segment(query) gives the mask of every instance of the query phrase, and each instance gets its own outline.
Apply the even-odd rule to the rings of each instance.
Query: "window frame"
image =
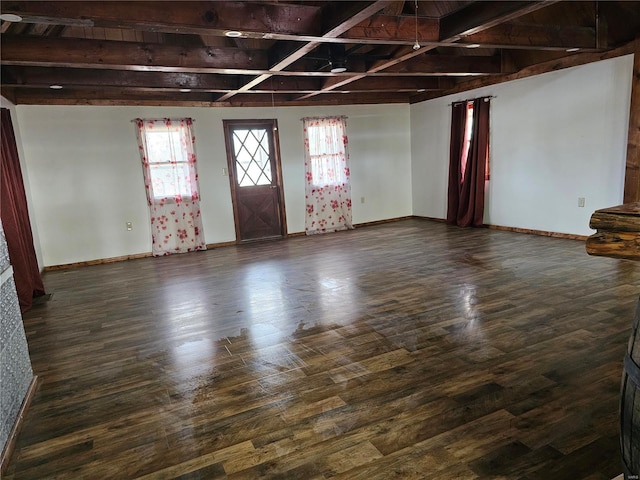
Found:
[[[340,157],[345,155],[344,146],[344,140],[340,140],[343,148],[336,151],[328,151],[316,154],[311,154],[311,142],[309,142],[309,151],[308,155],[312,174],[311,183],[314,187],[320,188],[327,187],[334,187],[346,184],[349,181],[346,172],[339,168],[330,168],[335,166],[335,158]],[[307,138],[311,138],[310,129],[322,131],[321,135],[325,138],[327,137],[327,127],[318,125],[309,125],[307,128]],[[338,142],[323,142],[323,144],[330,145],[338,145]],[[318,181],[319,178],[325,179],[331,175],[331,181]],[[328,170],[329,174],[321,173],[319,172],[327,172]],[[314,147],[318,144],[314,143]]]
[[[159,195],[158,196],[156,186],[161,186],[166,190],[164,181],[157,175],[157,171],[171,165],[171,174],[176,178],[180,178],[179,172],[184,177],[189,177],[191,168],[195,168],[194,162],[189,159],[190,153],[187,147],[186,142],[190,141],[190,133],[188,125],[183,125],[179,123],[172,123],[170,126],[165,123],[157,126],[155,131],[144,131],[145,141],[147,145],[147,159],[150,181],[152,185],[153,199],[154,202],[176,203],[180,201],[190,201],[199,198],[198,185],[191,182],[178,182],[172,192]],[[168,159],[160,161],[156,161],[152,160],[153,152],[151,139],[154,134],[161,135],[166,135],[170,137],[176,136],[178,138],[171,138],[168,145],[173,146],[174,153],[180,152],[181,161]],[[187,187],[188,191],[180,189],[180,187]],[[179,145],[179,149],[174,148],[176,144]],[[197,176],[197,171],[193,173]],[[167,185],[171,186],[170,182]]]

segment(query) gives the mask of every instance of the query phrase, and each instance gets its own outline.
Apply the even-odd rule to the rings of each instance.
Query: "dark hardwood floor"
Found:
[[[44,282],[53,299],[25,314],[25,324],[34,370],[41,380],[5,475],[7,479],[166,479],[414,479],[610,479],[622,472],[618,450],[618,401],[623,358],[640,287],[640,267],[633,262],[587,256],[582,242],[483,229],[461,229],[421,220],[408,220],[322,236],[306,237],[45,273]]]

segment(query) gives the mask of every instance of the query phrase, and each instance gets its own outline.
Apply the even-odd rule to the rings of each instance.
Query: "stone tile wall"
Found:
[[[0,222],[0,450],[4,449],[12,429],[18,418],[19,412],[33,377],[33,375],[24,328],[11,267],[2,226]]]
[[[1,222],[0,223],[0,273],[4,272],[8,268],[10,263],[9,258],[8,251],[5,238],[4,233]]]

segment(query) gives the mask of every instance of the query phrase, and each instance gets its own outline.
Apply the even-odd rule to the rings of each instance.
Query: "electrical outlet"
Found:
[[[227,167],[223,167],[222,170],[222,175],[224,176],[228,176],[228,169]]]
[[[365,197],[361,197],[361,199],[360,199],[362,204],[366,203],[365,202]]]
[[[132,222],[126,222],[126,227],[127,231],[131,231],[132,229]]]
[[[585,198],[583,197],[579,197],[578,200],[578,207],[585,207]]]

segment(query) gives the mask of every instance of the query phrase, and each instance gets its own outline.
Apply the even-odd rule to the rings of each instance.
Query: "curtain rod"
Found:
[[[192,118],[188,117],[176,118],[163,117],[161,118],[157,118],[149,119],[141,118],[138,120],[143,120],[143,121],[147,120],[151,120],[158,121],[167,119],[172,121],[177,120],[181,120],[186,118],[190,120],[194,124],[196,120]],[[130,120],[130,123],[135,123],[138,119],[139,118],[135,118],[135,119]]]
[[[497,98],[497,96],[490,95],[488,96],[484,96],[468,99],[455,101],[451,103],[447,104],[447,106],[449,106],[460,103],[465,103],[476,100],[477,99],[483,99],[488,102],[488,99]]]
[[[301,121],[308,120],[321,120],[331,118],[344,119],[348,119],[348,117],[344,115],[339,115],[337,116],[333,115],[335,116],[319,117],[318,116],[312,117],[304,117],[300,119]]]

